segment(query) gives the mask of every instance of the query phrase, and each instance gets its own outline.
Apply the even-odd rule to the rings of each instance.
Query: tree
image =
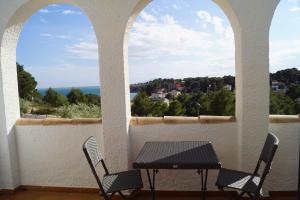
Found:
[[[153,109],[153,104],[151,100],[147,95],[145,92],[139,92],[135,97],[133,101],[133,103],[131,109],[133,117],[134,116],[148,116],[151,111],[152,107]]]
[[[66,105],[68,104],[68,100],[67,99],[64,95],[57,92],[51,88],[49,88],[46,92],[45,96],[43,97],[43,101],[48,104],[54,107],[58,107],[61,106]]]
[[[276,81],[285,83],[288,86],[293,83],[299,84],[300,82],[300,71],[296,68],[291,68],[289,69],[282,70],[275,72],[277,73],[271,74],[270,73],[271,79],[272,80],[276,80]]]
[[[287,115],[296,114],[295,107],[295,105],[292,99],[284,94],[285,93],[277,92],[271,92],[270,99],[270,114],[283,114]]]
[[[27,100],[31,101],[33,96],[37,95],[37,93],[38,93],[36,89],[37,83],[35,80],[35,78],[28,72],[24,70],[24,66],[19,64],[20,63],[16,63],[17,68],[18,86],[19,93],[19,97],[24,99]]]
[[[70,92],[69,92],[67,96],[69,103],[74,104],[85,103],[89,102],[88,101],[87,97],[83,94],[81,90],[79,89],[72,88]]]
[[[169,116],[181,116],[185,114],[185,109],[181,103],[179,101],[175,100],[176,101],[173,101],[170,103],[168,111],[165,113]]]
[[[168,110],[168,104],[162,101],[158,101],[154,103],[153,104],[151,110],[150,115],[154,117],[163,117]]]
[[[210,104],[210,110],[211,114],[216,115],[226,116],[227,115],[234,115],[235,109],[235,98],[234,93],[229,91],[225,89],[221,89],[221,90],[214,92]]]
[[[294,83],[290,85],[288,90],[286,94],[291,98],[294,100],[298,98],[300,98],[300,85]]]
[[[298,99],[296,99],[295,102],[295,109],[297,114],[300,114],[300,98]]]
[[[85,96],[87,100],[87,103],[90,105],[95,105],[100,106],[101,102],[100,104],[100,97],[98,95],[92,94],[86,94]]]

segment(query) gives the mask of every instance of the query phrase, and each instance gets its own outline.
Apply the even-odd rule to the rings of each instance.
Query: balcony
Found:
[[[280,145],[273,164],[273,168],[264,185],[264,193],[272,199],[295,199],[298,182],[299,138],[300,120],[299,116],[269,116],[269,74],[268,70],[269,62],[268,29],[278,0],[263,1],[259,0],[214,0],[224,11],[231,21],[235,33],[236,51],[236,115],[232,117],[215,117],[207,116],[193,117],[135,118],[130,116],[130,108],[128,74],[126,30],[130,28],[132,19],[149,2],[141,0],[124,1],[120,0],[101,1],[83,0],[70,0],[66,2],[75,4],[82,8],[89,16],[101,45],[100,51],[102,102],[103,119],[66,119],[60,120],[54,119],[20,120],[17,83],[15,68],[16,59],[15,50],[21,26],[32,13],[50,3],[61,2],[53,0],[37,1],[29,0],[10,1],[0,1],[1,20],[0,25],[1,40],[0,63],[0,174],[0,193],[15,192],[15,194],[0,194],[1,199],[45,199],[97,199],[97,186],[82,152],[83,141],[91,135],[95,136],[111,171],[116,171],[130,168],[138,153],[146,141],[164,141],[207,140],[212,142],[223,166],[252,172],[254,168],[267,132],[274,132],[280,138]],[[177,170],[172,171],[162,170],[157,178],[157,187],[160,192],[161,199],[199,199],[200,180],[193,171]],[[215,186],[217,171],[210,171],[208,181],[209,199],[226,199],[235,193],[220,193]],[[146,177],[143,171],[145,190],[149,188]],[[139,199],[147,199],[149,194],[145,191]]]

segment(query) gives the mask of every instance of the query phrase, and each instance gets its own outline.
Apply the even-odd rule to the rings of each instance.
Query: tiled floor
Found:
[[[96,193],[76,193],[54,192],[32,191],[19,191],[14,194],[0,194],[0,200],[102,200],[102,198]],[[200,196],[194,195],[176,195],[172,196],[164,194],[158,194],[157,196],[157,200],[201,200]],[[232,196],[228,195],[216,195],[212,195],[208,194],[207,196],[207,200],[229,200],[234,199]],[[148,194],[142,193],[135,198],[135,200],[151,200],[151,196]],[[296,200],[296,197],[276,197],[271,198],[265,198],[263,199],[270,200]],[[114,198],[116,200],[120,198]]]

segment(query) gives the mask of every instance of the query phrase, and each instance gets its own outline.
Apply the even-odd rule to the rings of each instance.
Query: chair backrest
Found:
[[[264,181],[268,173],[270,172],[272,164],[273,159],[279,144],[279,140],[273,133],[269,133],[267,136],[266,140],[259,158],[256,168],[254,172],[254,175],[257,175],[261,164],[263,161],[265,164],[265,166],[262,172],[260,182],[257,188],[257,193],[259,193],[262,187]]]
[[[96,169],[99,164],[101,164],[104,169],[105,173],[105,174],[109,174],[107,168],[99,150],[98,145],[94,137],[92,136],[91,136],[84,142],[83,147],[83,151],[85,155],[93,174],[97,182],[102,193],[103,194],[105,194],[104,190],[99,177]]]
[[[267,137],[260,156],[260,160],[265,162],[266,164],[270,162],[272,162],[273,158],[279,143],[279,139],[274,135],[275,134],[269,133]]]

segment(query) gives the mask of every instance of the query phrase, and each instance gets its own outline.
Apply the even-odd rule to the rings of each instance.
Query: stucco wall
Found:
[[[45,126],[41,125],[27,126],[16,126],[17,147],[19,156],[20,170],[21,185],[49,186],[70,187],[97,187],[96,183],[91,174],[81,148],[84,141],[89,135],[95,135],[103,150],[103,142],[102,125],[57,125]],[[237,122],[232,123],[218,124],[160,124],[136,126],[130,126],[130,162],[134,161],[143,145],[147,141],[171,141],[208,140],[212,142],[219,157],[224,167],[236,169],[238,166],[238,152],[240,151],[238,143],[237,130]],[[280,137],[280,144],[270,176],[267,179],[265,186],[265,191],[272,190],[280,191],[285,190],[297,190],[297,182],[299,135],[300,123],[288,123],[284,124],[270,124],[270,130]],[[157,189],[162,190],[200,190],[200,178],[195,171],[188,170],[184,171],[176,170],[161,170],[157,176]],[[214,190],[218,189],[214,185],[217,173],[216,171],[209,171],[209,177],[208,182],[209,190]],[[260,144],[265,140],[265,134],[254,139],[257,143],[251,145],[256,152],[261,150]],[[250,156],[248,160],[257,160],[259,154],[251,152],[245,152]],[[148,189],[148,184],[144,171],[143,178],[145,184],[145,188]],[[255,163],[249,163],[247,167],[252,168]],[[107,152],[108,155],[113,152]]]
[[[99,125],[69,125],[47,126],[37,125],[39,126],[16,126],[16,132],[17,146],[19,158],[20,174],[20,181],[21,185],[46,186],[69,187],[97,187],[96,181],[92,175],[82,149],[83,142],[90,136],[95,136],[101,148],[101,152],[103,152],[103,142],[102,125],[98,124]]]

